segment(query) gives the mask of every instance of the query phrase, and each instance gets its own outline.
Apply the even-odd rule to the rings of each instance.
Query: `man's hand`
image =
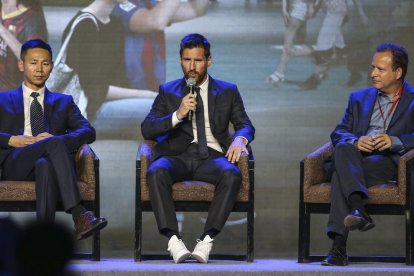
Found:
[[[243,152],[248,153],[248,151],[246,147],[244,139],[240,137],[236,137],[233,141],[228,150],[225,156],[226,157],[227,157],[229,162],[233,163],[238,162],[242,153]]]
[[[28,145],[30,145],[36,142],[36,138],[31,136],[21,135],[17,135],[19,136],[11,136],[9,140],[8,145],[15,148],[24,147]]]
[[[189,93],[182,99],[182,101],[176,114],[178,119],[181,120],[187,116],[190,110],[194,112],[195,112],[196,106],[195,94]]]
[[[35,137],[34,137],[36,141],[37,142],[49,137],[52,137],[53,135],[47,132],[44,132],[39,134]]]
[[[354,144],[357,148],[360,151],[370,153],[375,150],[374,144],[374,140],[371,137],[367,136],[361,136]]]
[[[379,151],[383,151],[391,148],[392,146],[392,140],[390,136],[384,133],[382,133],[374,135],[372,139],[373,139],[374,148]]]

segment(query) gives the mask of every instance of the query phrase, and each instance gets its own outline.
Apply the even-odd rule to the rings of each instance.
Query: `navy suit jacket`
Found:
[[[347,108],[341,122],[331,134],[331,139],[334,146],[340,142],[345,142],[351,139],[357,139],[362,136],[366,135],[369,125],[374,106],[377,101],[377,88],[371,87],[351,93],[349,99]],[[404,151],[399,153],[388,151],[394,161],[398,162],[400,155],[413,148],[414,148],[414,87],[405,82],[403,84],[403,92],[386,131],[387,135],[399,137],[404,147]]]
[[[155,100],[149,113],[141,124],[141,129],[144,139],[155,140],[159,143],[155,147],[156,157],[167,155],[176,155],[182,153],[193,140],[193,131],[191,121],[187,119],[173,127],[172,124],[172,116],[174,112],[178,110],[183,97],[189,92],[185,79],[183,78],[166,83],[160,86],[159,93]],[[244,136],[250,143],[254,138],[255,129],[245,111],[244,105],[240,94],[235,84],[213,79],[209,75],[208,102],[208,108],[210,125],[213,136],[217,139],[223,151],[226,152],[232,141],[232,137],[229,132],[229,123],[233,125],[235,131],[234,136]]]
[[[44,97],[44,107],[45,131],[55,136],[59,136],[65,143],[70,152],[76,151],[82,144],[91,143],[95,140],[96,136],[95,130],[86,119],[82,116],[80,111],[71,96],[49,91],[46,87]],[[9,147],[8,143],[11,136],[23,135],[24,131],[24,114],[23,91],[21,86],[15,90],[12,90],[4,92],[0,92],[0,166],[4,160],[13,148]]]

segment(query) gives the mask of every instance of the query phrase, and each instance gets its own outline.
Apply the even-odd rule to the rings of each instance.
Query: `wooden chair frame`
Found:
[[[405,166],[400,173],[405,174],[406,186],[406,191],[405,204],[401,205],[395,204],[367,204],[367,210],[369,214],[378,215],[404,215],[406,227],[406,256],[350,256],[349,260],[354,262],[388,262],[393,263],[400,262],[404,262],[408,265],[414,265],[414,228],[411,219],[414,213],[414,205],[413,200],[414,196],[412,186],[414,182],[414,150],[411,150],[401,157],[399,167],[402,163]],[[332,151],[332,146],[330,142],[323,146],[306,157],[300,164],[300,195],[299,218],[298,262],[303,263],[310,262],[321,261],[327,256],[315,255],[310,254],[310,227],[312,214],[328,214],[330,209],[330,203],[304,202],[304,184],[305,170],[310,169],[305,167],[305,160],[315,159],[319,156],[325,155]]]
[[[87,210],[92,210],[97,217],[101,216],[100,215],[99,184],[99,159],[95,153],[90,147],[89,145],[83,145],[79,150],[86,148],[86,151],[88,151],[92,154],[95,182],[94,200],[83,200],[82,203]],[[12,201],[0,200],[0,212],[36,212],[36,201]],[[93,234],[92,247],[91,252],[79,252],[74,254],[74,259],[90,259],[94,261],[100,261],[100,235],[99,231]],[[62,204],[58,202],[56,210],[59,211],[64,211]],[[80,155],[80,161],[84,161],[82,159],[87,157]],[[1,186],[1,180],[0,183]]]
[[[152,212],[151,202],[141,200],[141,174],[144,173],[141,162],[141,154],[148,151],[152,142],[144,141],[139,147],[136,158],[136,195],[135,218],[135,232],[134,255],[134,261],[151,260],[166,260],[172,258],[167,254],[142,254],[142,212]],[[223,254],[211,254],[209,259],[224,260],[244,260],[248,262],[253,262],[254,258],[254,158],[250,147],[249,150],[250,155],[244,157],[248,163],[249,189],[249,200],[246,202],[236,202],[232,212],[247,212],[247,247],[245,255]],[[182,212],[207,212],[211,202],[189,201],[175,201],[175,210]]]

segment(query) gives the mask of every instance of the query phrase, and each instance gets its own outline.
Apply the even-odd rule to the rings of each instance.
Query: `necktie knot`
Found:
[[[32,97],[37,100],[37,98],[40,94],[37,92],[33,92],[29,95]]]

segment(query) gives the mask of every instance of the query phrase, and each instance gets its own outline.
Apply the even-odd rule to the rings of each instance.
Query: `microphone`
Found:
[[[188,79],[187,80],[187,85],[189,88],[190,93],[194,95],[195,91],[196,79],[194,78],[190,78]],[[190,110],[188,114],[188,119],[191,121],[193,117],[193,111]]]

